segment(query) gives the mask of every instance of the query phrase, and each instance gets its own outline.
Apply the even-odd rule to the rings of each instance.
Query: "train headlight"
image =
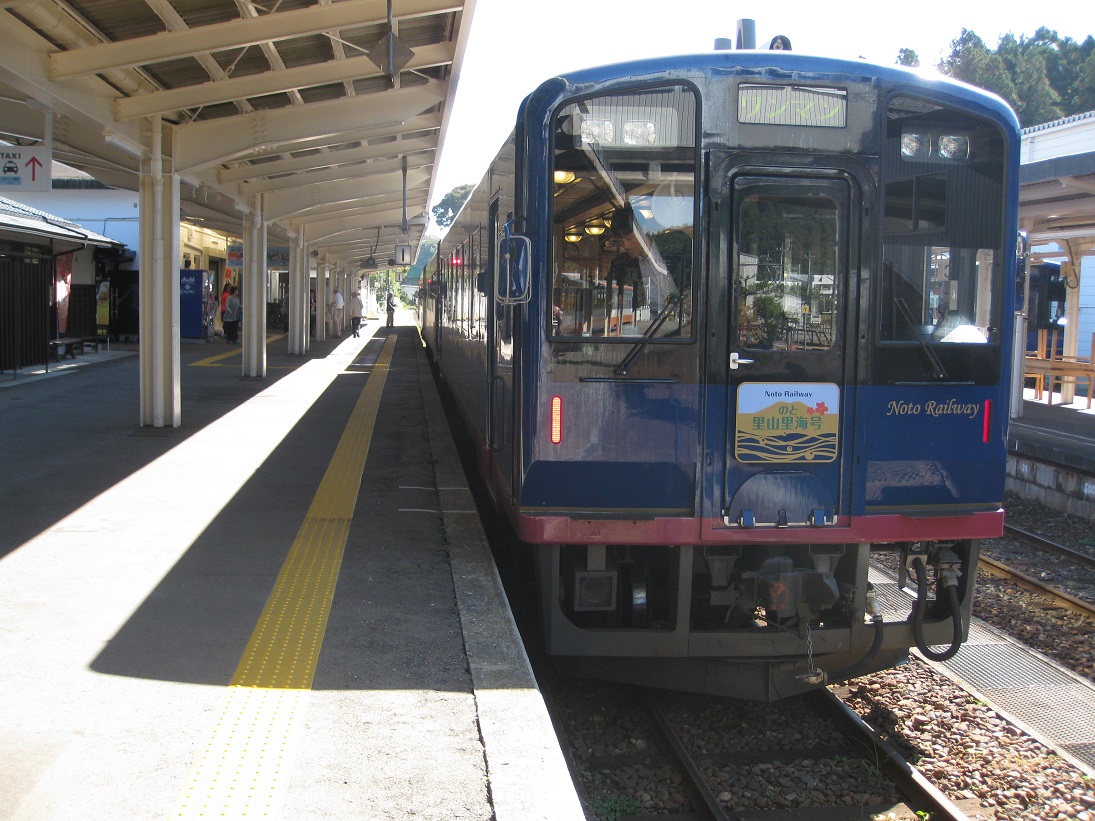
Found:
[[[607,570],[605,571],[576,571],[574,589],[574,611],[609,611],[616,608],[617,572]]]
[[[910,133],[904,133],[901,137],[901,154],[904,158],[911,159],[925,159],[930,156],[932,143],[931,136],[926,134]]]
[[[654,123],[646,121],[628,121],[624,123],[623,132],[623,143],[626,145],[645,146],[654,144],[657,140],[657,130]]]
[[[957,135],[943,135],[938,138],[938,154],[941,158],[953,160],[964,160],[969,158],[969,137]]]
[[[581,123],[581,138],[583,142],[588,144],[601,143],[613,143],[615,138],[614,129],[614,125],[611,120],[591,119],[583,119]]]

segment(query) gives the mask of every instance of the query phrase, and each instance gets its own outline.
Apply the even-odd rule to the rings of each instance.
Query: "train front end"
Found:
[[[500,263],[514,293],[529,283],[514,317],[523,317],[513,355],[512,515],[519,535],[535,551],[547,648],[578,673],[767,700],[900,663],[914,645],[939,658],[954,652],[967,635],[980,540],[1001,533],[1015,264],[1017,129],[1011,110],[987,94],[903,71],[783,54],[739,52],[597,70],[545,84],[524,106],[517,217],[508,228]]]

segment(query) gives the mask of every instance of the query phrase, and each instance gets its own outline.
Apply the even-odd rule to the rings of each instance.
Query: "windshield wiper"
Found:
[[[929,362],[930,366],[934,369],[936,378],[948,380],[949,376],[944,366],[929,343],[919,324],[903,298],[896,298],[895,302],[905,320],[908,324]]]
[[[672,294],[668,297],[666,306],[646,330],[639,341],[633,346],[625,357],[612,371],[617,375],[626,375],[629,367],[639,353],[657,333],[669,317],[673,307],[681,302],[681,294]]]

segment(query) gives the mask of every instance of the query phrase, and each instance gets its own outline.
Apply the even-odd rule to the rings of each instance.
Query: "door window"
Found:
[[[841,272],[844,258],[842,220],[839,194],[844,185],[826,181],[795,180],[792,184],[756,178],[743,178],[734,182],[734,198],[738,204],[735,230],[736,278],[734,290],[739,345],[752,350],[829,350],[835,345],[841,298]]]

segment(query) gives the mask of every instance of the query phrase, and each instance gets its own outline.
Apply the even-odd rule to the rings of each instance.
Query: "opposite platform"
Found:
[[[307,357],[287,357],[272,339],[267,380],[240,379],[238,350],[219,343],[183,345],[183,426],[177,430],[137,428],[137,357],[114,360],[0,392],[6,467],[0,479],[6,505],[0,560],[0,819],[280,818],[583,818],[582,811],[512,622],[413,327],[379,330],[370,322],[360,339],[330,340]]]

